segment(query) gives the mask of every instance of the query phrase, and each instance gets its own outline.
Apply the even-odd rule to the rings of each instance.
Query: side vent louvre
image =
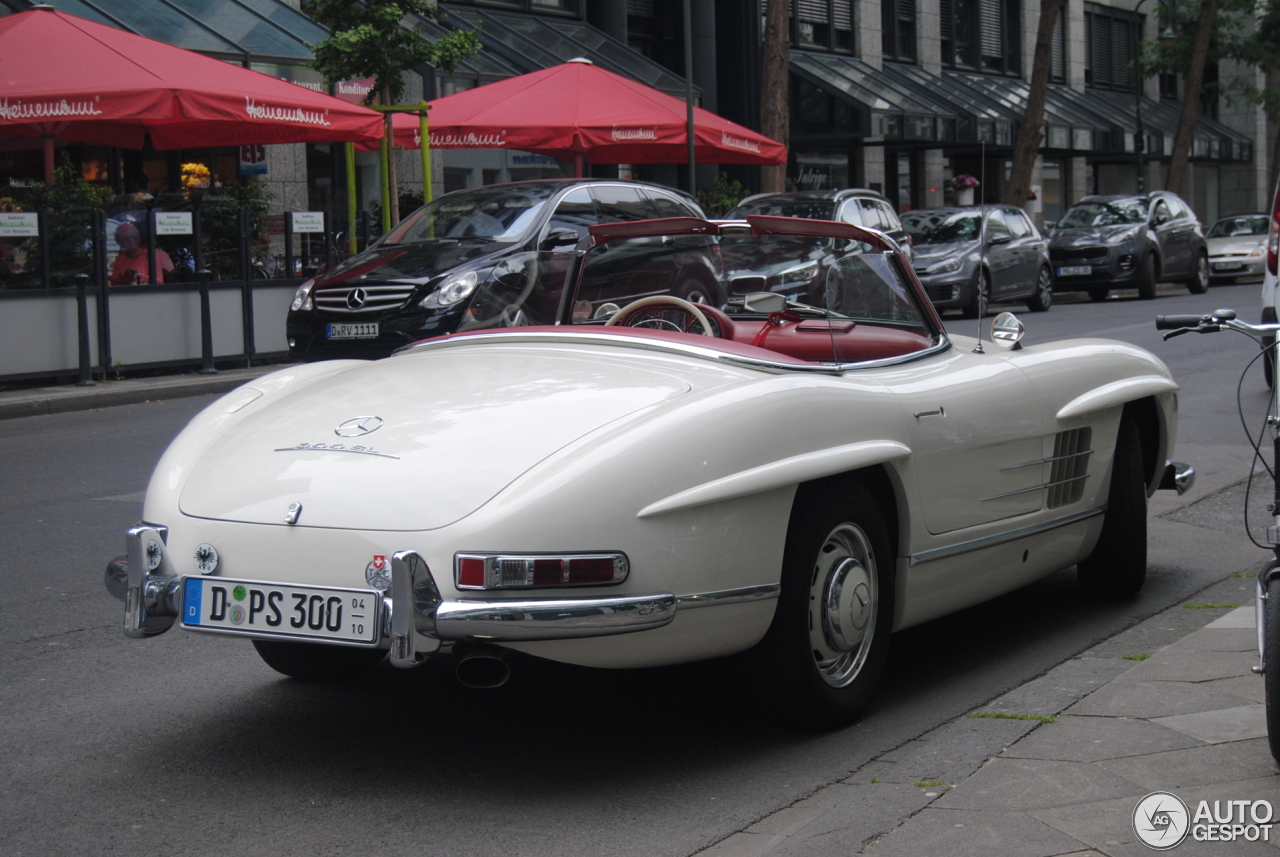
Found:
[[[1085,482],[1088,477],[1088,464],[1091,450],[1091,428],[1087,427],[1059,433],[1056,437],[1047,497],[1047,507],[1052,509],[1080,501],[1083,496]]]

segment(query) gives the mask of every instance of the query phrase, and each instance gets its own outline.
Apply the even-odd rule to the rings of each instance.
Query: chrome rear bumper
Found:
[[[398,667],[418,666],[445,641],[523,642],[617,635],[659,628],[673,621],[677,610],[677,598],[671,593],[606,597],[444,601],[425,561],[414,551],[401,551],[392,557],[392,583],[389,592],[381,594],[384,603],[382,636],[390,638],[390,660]],[[143,525],[128,530],[128,554],[110,561],[104,573],[106,590],[125,603],[124,632],[131,637],[147,637],[161,634],[172,626],[181,611],[182,577],[151,573],[148,569],[149,542],[163,547],[162,528]],[[275,637],[247,633],[236,635],[271,639]]]

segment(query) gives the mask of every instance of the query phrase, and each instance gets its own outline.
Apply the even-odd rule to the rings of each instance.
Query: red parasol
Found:
[[[431,102],[430,119],[431,148],[509,148],[571,160],[581,157],[588,163],[680,163],[688,158],[685,102],[579,59],[563,64],[444,97]],[[786,161],[786,147],[771,139],[700,108],[694,108],[695,153],[698,163],[776,165]],[[395,144],[410,148],[420,148],[418,116],[398,113],[394,118]]]
[[[156,149],[305,142],[376,141],[382,136],[382,117],[376,112],[251,70],[47,8],[37,9],[0,18],[0,136],[45,138],[46,160],[51,161],[53,139],[140,149],[148,133]]]

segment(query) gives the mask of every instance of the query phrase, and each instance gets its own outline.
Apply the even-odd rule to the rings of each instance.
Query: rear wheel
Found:
[[[1265,697],[1265,709],[1270,749],[1274,759],[1280,762],[1280,578],[1273,578],[1268,582],[1265,592],[1266,596],[1263,612],[1264,665]]]
[[[1138,294],[1141,299],[1148,300],[1156,298],[1157,289],[1157,280],[1156,261],[1153,253],[1148,253],[1143,260],[1137,283]]]
[[[874,496],[863,484],[833,481],[801,489],[789,525],[782,574],[782,589],[771,628],[757,650],[760,671],[767,680],[768,708],[784,721],[807,728],[831,728],[850,723],[869,701],[885,662],[894,613],[894,559],[887,529]]]
[[[1095,597],[1130,598],[1139,592],[1145,580],[1147,553],[1147,506],[1146,481],[1143,473],[1142,450],[1136,422],[1126,414],[1121,420],[1114,453],[1107,510],[1099,539],[1092,554],[1077,565],[1078,582],[1085,593]]]
[[[318,644],[260,640],[253,640],[253,645],[264,662],[273,669],[289,677],[311,681],[339,681],[353,679],[369,672],[386,658],[385,650]]]
[[[1187,283],[1190,294],[1202,294],[1208,291],[1210,283],[1209,263],[1207,256],[1204,252],[1198,252],[1195,270],[1192,277]]]
[[[1043,312],[1048,310],[1052,304],[1053,296],[1052,276],[1049,269],[1042,267],[1039,272],[1035,290],[1027,300],[1028,309],[1033,312]]]
[[[1106,288],[1089,288],[1087,293],[1091,301],[1096,302],[1102,302],[1107,300],[1110,290]]]
[[[1274,374],[1273,361],[1274,357],[1272,351],[1275,346],[1276,340],[1274,336],[1268,340],[1264,339],[1264,354],[1261,360],[1263,367],[1265,384],[1268,389],[1274,389]]]

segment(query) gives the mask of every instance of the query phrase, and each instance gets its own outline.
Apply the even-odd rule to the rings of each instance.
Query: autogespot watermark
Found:
[[[1224,799],[1199,801],[1194,812],[1177,796],[1168,792],[1154,792],[1143,798],[1135,808],[1132,821],[1135,833],[1144,844],[1156,850],[1170,850],[1189,837],[1198,842],[1271,841],[1273,807],[1268,800]]]

